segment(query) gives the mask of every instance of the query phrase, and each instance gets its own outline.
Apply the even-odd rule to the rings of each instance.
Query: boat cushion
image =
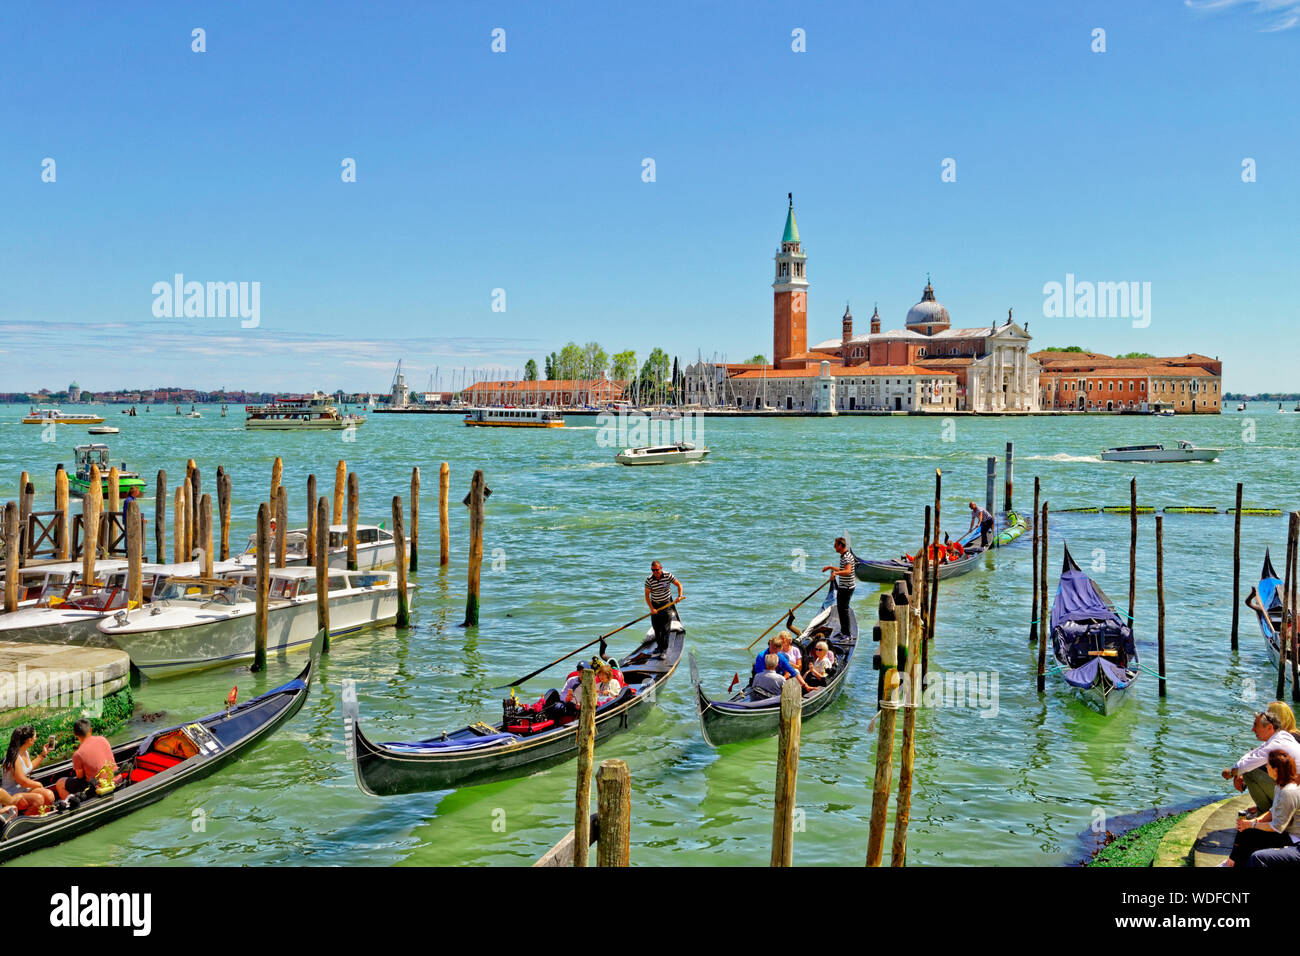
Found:
[[[507,725],[506,729],[512,733],[525,735],[539,732],[547,729],[555,725],[555,720],[546,719],[530,723],[516,724]]]
[[[183,758],[178,757],[167,754],[151,751],[146,753],[136,755],[133,759],[133,765],[129,778],[131,782],[139,782],[182,762]]]

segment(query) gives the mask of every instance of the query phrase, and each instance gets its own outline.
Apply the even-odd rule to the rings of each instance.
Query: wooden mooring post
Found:
[[[314,474],[309,474],[307,481],[307,496],[306,500],[307,506],[307,563],[310,567],[315,564],[316,520],[317,507],[316,478]]]
[[[907,613],[906,600],[900,608],[898,600],[906,594],[901,582],[896,582],[892,593],[881,595],[879,604],[880,642],[880,667],[882,675],[883,695],[879,702],[880,708],[866,866],[880,866],[883,858],[884,835],[892,773],[892,766],[898,687],[897,652]]]
[[[55,541],[57,558],[61,561],[70,561],[70,528],[69,491],[68,476],[66,471],[61,464],[56,471],[55,482],[55,508],[58,513],[56,520],[56,536]]]
[[[328,590],[329,546],[329,527],[330,507],[327,499],[321,495],[316,504],[315,539],[307,544],[315,553],[317,631],[324,630],[323,651],[328,653],[330,645],[330,628]]]
[[[98,466],[92,464],[89,477],[90,486],[83,498],[82,507],[82,530],[83,536],[81,589],[83,594],[90,594],[95,580],[95,564],[99,542],[98,537],[102,505],[102,481]]]
[[[343,512],[347,479],[347,469],[345,460],[339,460],[336,467],[333,501],[332,525],[340,525],[343,521]]]
[[[397,579],[398,603],[395,625],[400,628],[409,627],[409,612],[407,600],[407,567],[405,549],[406,545],[403,524],[403,508],[401,496],[394,496],[392,502],[393,531]]]
[[[1029,636],[1029,644],[1035,644],[1038,639],[1038,610],[1040,582],[1039,577],[1039,560],[1040,534],[1038,520],[1040,505],[1040,477],[1034,476],[1034,499],[1033,512],[1030,518],[1030,527],[1032,539],[1032,575],[1033,585],[1030,614],[1031,618]]]
[[[185,502],[185,485],[179,485],[175,491],[174,502],[173,538],[174,563],[179,563],[188,559],[185,549],[185,528],[187,513]]]
[[[942,474],[940,469],[936,468],[935,481],[934,526],[934,541],[936,558],[933,579],[928,582],[927,595],[930,603],[925,615],[927,622],[927,634],[921,648],[921,670],[923,675],[928,673],[928,663],[929,645],[935,638],[935,620],[937,612],[937,602],[941,564],[937,558],[943,541],[941,534],[941,494]],[[900,640],[903,640],[903,633],[900,629]]]
[[[602,762],[597,773],[597,799],[599,826],[599,840],[597,846],[597,865],[601,867],[626,867],[630,865],[630,807],[631,785],[629,768],[623,760],[611,759]]]
[[[1135,627],[1134,619],[1136,588],[1136,561],[1138,534],[1137,477],[1132,477],[1130,484],[1130,538],[1129,561],[1128,623],[1131,628]]]
[[[1298,591],[1298,581],[1300,581],[1300,512],[1292,512],[1290,520],[1293,530],[1290,535],[1296,542],[1291,546],[1297,557],[1293,561],[1291,581],[1287,605],[1292,609],[1291,622],[1290,653],[1292,684],[1292,702],[1300,702],[1300,637],[1297,633],[1297,620],[1296,615],[1297,603],[1300,598]]]
[[[1239,625],[1240,595],[1240,556],[1241,534],[1241,516],[1243,493],[1243,483],[1236,483],[1235,501],[1233,557],[1232,623],[1231,630],[1231,649],[1237,652],[1239,645],[1238,637]]]
[[[125,525],[126,547],[128,566],[127,591],[128,609],[143,605],[142,572],[143,550],[143,530],[139,506],[136,500],[130,499],[127,504],[125,515]]]
[[[1157,611],[1158,677],[1159,696],[1163,698],[1166,694],[1165,614],[1163,540],[1163,515],[1156,514],[1155,520]]]
[[[275,502],[282,483],[283,466],[282,457],[276,456],[272,464],[270,494],[267,500],[270,502]]]
[[[907,830],[910,822],[911,795],[915,754],[916,710],[921,700],[922,677],[920,670],[921,651],[931,624],[923,619],[924,597],[921,602],[909,604],[910,620],[905,655],[900,652],[899,661],[903,676],[900,704],[904,709],[897,801],[891,855],[891,867],[905,866]],[[913,580],[924,580],[924,558],[919,555],[913,560]]]
[[[450,470],[448,462],[442,462],[439,471],[439,515],[440,537],[440,566],[448,566],[450,547],[449,516]]]
[[[160,469],[157,473],[155,492],[155,555],[156,563],[162,564],[166,562],[166,536],[168,491],[165,470]]]
[[[1007,442],[1005,454],[1005,471],[1004,512],[1012,512],[1014,451],[1014,442]]]
[[[20,484],[19,525],[19,557],[20,567],[24,567],[32,554],[33,548],[33,542],[30,530],[30,517],[34,511],[35,489],[33,483],[29,480],[25,471]]]
[[[420,475],[418,466],[412,469],[410,492],[410,538],[409,571],[414,574],[418,572]]]
[[[466,603],[466,617],[462,626],[477,626],[479,622],[480,600],[480,582],[483,551],[483,531],[485,488],[485,480],[482,470],[476,470],[473,475],[468,503],[470,510],[470,544],[468,568],[468,587]]]
[[[212,503],[210,494],[203,494],[200,501],[199,518],[199,546],[202,556],[202,577],[213,578],[214,558],[214,536]]]
[[[1294,597],[1293,579],[1297,576],[1298,541],[1297,537],[1300,532],[1300,521],[1296,512],[1292,512],[1289,519],[1285,566],[1282,588],[1282,625],[1278,633],[1279,650],[1276,700],[1284,699],[1287,664],[1290,656],[1294,652],[1296,623],[1296,607]]]
[[[254,661],[250,669],[254,672],[259,672],[265,669],[267,652],[270,556],[270,507],[264,502],[259,506],[256,528],[256,579],[255,648]]]
[[[16,501],[8,501],[4,508],[4,552],[5,560],[4,609],[7,614],[18,610],[19,552],[19,507]]]
[[[584,668],[581,677],[581,701],[577,733],[578,756],[575,801],[575,836],[573,866],[586,868],[589,859],[590,835],[590,795],[595,736],[595,721],[596,699],[594,673],[590,668]]]
[[[800,738],[802,693],[798,682],[792,679],[786,681],[781,691],[775,789],[774,816],[770,865],[774,867],[788,867],[792,865],[793,840]]]
[[[187,540],[188,550],[187,559],[194,557],[196,550],[201,549],[203,545],[200,535],[200,503],[202,492],[201,471],[199,465],[195,464],[189,471],[189,484],[187,492],[187,501],[189,508],[189,512],[187,516]]]
[[[355,571],[358,567],[357,546],[357,531],[359,519],[359,475],[355,472],[350,472],[347,477],[347,569]]]
[[[287,489],[281,484],[276,490],[276,494],[272,501],[275,509],[276,527],[275,540],[276,568],[286,568],[287,554],[288,511]]]
[[[218,501],[220,524],[220,551],[221,561],[229,560],[230,554],[230,533],[232,494],[232,482],[231,475],[227,472],[218,474]]]
[[[1039,520],[1041,530],[1039,558],[1039,577],[1040,581],[1039,594],[1038,619],[1041,627],[1038,654],[1036,686],[1038,694],[1044,694],[1046,687],[1046,655],[1047,645],[1050,639],[1050,628],[1048,618],[1048,556],[1049,546],[1048,526],[1049,506],[1045,500],[1042,505]]]
[[[986,458],[986,485],[985,506],[990,515],[994,513],[995,499],[995,492],[996,470],[997,460],[995,456],[991,456]]]

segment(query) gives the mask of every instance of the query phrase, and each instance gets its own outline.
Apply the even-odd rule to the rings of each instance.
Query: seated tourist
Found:
[[[102,736],[93,734],[90,720],[83,717],[74,722],[73,731],[78,741],[78,746],[72,758],[74,776],[61,778],[54,783],[60,799],[65,799],[73,794],[77,794],[93,789],[105,776],[109,782],[118,769],[109,742]]]
[[[595,673],[595,686],[597,705],[602,705],[616,698],[622,692],[622,684],[614,676],[613,671],[606,662],[601,662]]]
[[[1279,728],[1284,719],[1268,711],[1255,714],[1253,732],[1261,744],[1241,757],[1233,766],[1222,771],[1223,778],[1230,780],[1238,791],[1249,791],[1255,805],[1244,814],[1248,818],[1252,818],[1265,811],[1269,810],[1274,796],[1275,785],[1265,768],[1269,754],[1277,750],[1285,751],[1296,761],[1300,761],[1300,744],[1292,734]]]
[[[582,672],[587,668],[584,663],[579,663],[576,670],[570,673],[560,692],[560,697],[567,713],[572,714],[577,713],[580,707],[582,690],[581,685]]]
[[[1293,710],[1285,701],[1272,701],[1267,708],[1267,712],[1278,718],[1278,729],[1288,732],[1300,742],[1300,735],[1296,734],[1297,729],[1296,720]]]
[[[804,679],[792,665],[788,657],[781,652],[782,640],[779,635],[770,638],[767,652],[761,652],[757,655],[753,670],[753,676],[758,677],[765,669],[765,659],[770,654],[775,654],[778,659],[777,671],[783,676],[797,680],[806,691],[808,686]]]
[[[778,672],[779,660],[779,655],[775,653],[768,653],[764,658],[764,670],[753,677],[751,695],[752,699],[759,700],[780,696],[786,679]]]
[[[781,642],[781,652],[787,657],[794,669],[798,672],[802,672],[802,653],[798,645],[794,643],[793,637],[790,631],[786,630],[782,630],[778,635]]]
[[[0,788],[0,825],[10,822],[20,814],[30,815],[39,811],[39,807],[43,805],[43,800],[35,794],[26,792],[16,795],[12,795]]]
[[[53,792],[31,778],[30,773],[40,765],[51,748],[48,740],[39,755],[32,759],[29,752],[35,738],[35,728],[30,725],[22,725],[14,730],[3,763],[3,775],[0,779],[0,785],[11,797],[26,794],[32,797],[30,809],[24,812],[32,814],[42,813],[55,803],[56,798]]]
[[[816,644],[808,664],[806,676],[807,681],[810,686],[826,686],[829,674],[834,666],[836,659],[827,642],[820,639]]]
[[[1257,852],[1283,850],[1294,856],[1297,852],[1296,841],[1300,839],[1300,787],[1295,760],[1285,751],[1278,749],[1269,754],[1265,768],[1275,786],[1271,809],[1252,819],[1242,817],[1237,820],[1237,832],[1229,858],[1220,865],[1228,867],[1251,864],[1252,855]],[[1292,865],[1300,864],[1298,857]],[[1271,865],[1282,865],[1280,860]],[[1270,865],[1267,861],[1257,865]]]

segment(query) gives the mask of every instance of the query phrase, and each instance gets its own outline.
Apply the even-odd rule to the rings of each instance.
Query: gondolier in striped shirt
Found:
[[[840,558],[838,567],[830,565],[824,567],[822,572],[833,571],[836,587],[837,607],[840,625],[840,634],[850,635],[848,610],[856,585],[856,561],[844,537],[836,537],[834,547]]]
[[[659,561],[655,559],[651,566],[651,573],[645,581],[645,602],[652,609],[651,622],[656,639],[656,653],[663,654],[668,646],[671,622],[673,618],[672,609],[664,607],[672,602],[671,589],[674,584],[677,589],[677,600],[684,598],[684,590],[680,581],[670,572],[665,571]]]

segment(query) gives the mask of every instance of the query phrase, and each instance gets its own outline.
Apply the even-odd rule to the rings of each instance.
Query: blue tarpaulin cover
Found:
[[[1131,627],[1125,624],[1090,578],[1077,567],[1067,553],[1066,564],[1059,581],[1057,594],[1051,610],[1050,621],[1055,655],[1066,670],[1065,679],[1073,686],[1087,688],[1095,683],[1100,673],[1106,676],[1120,689],[1132,682],[1125,667],[1138,659]],[[1108,659],[1088,652],[1109,649],[1120,651],[1116,658]]]

